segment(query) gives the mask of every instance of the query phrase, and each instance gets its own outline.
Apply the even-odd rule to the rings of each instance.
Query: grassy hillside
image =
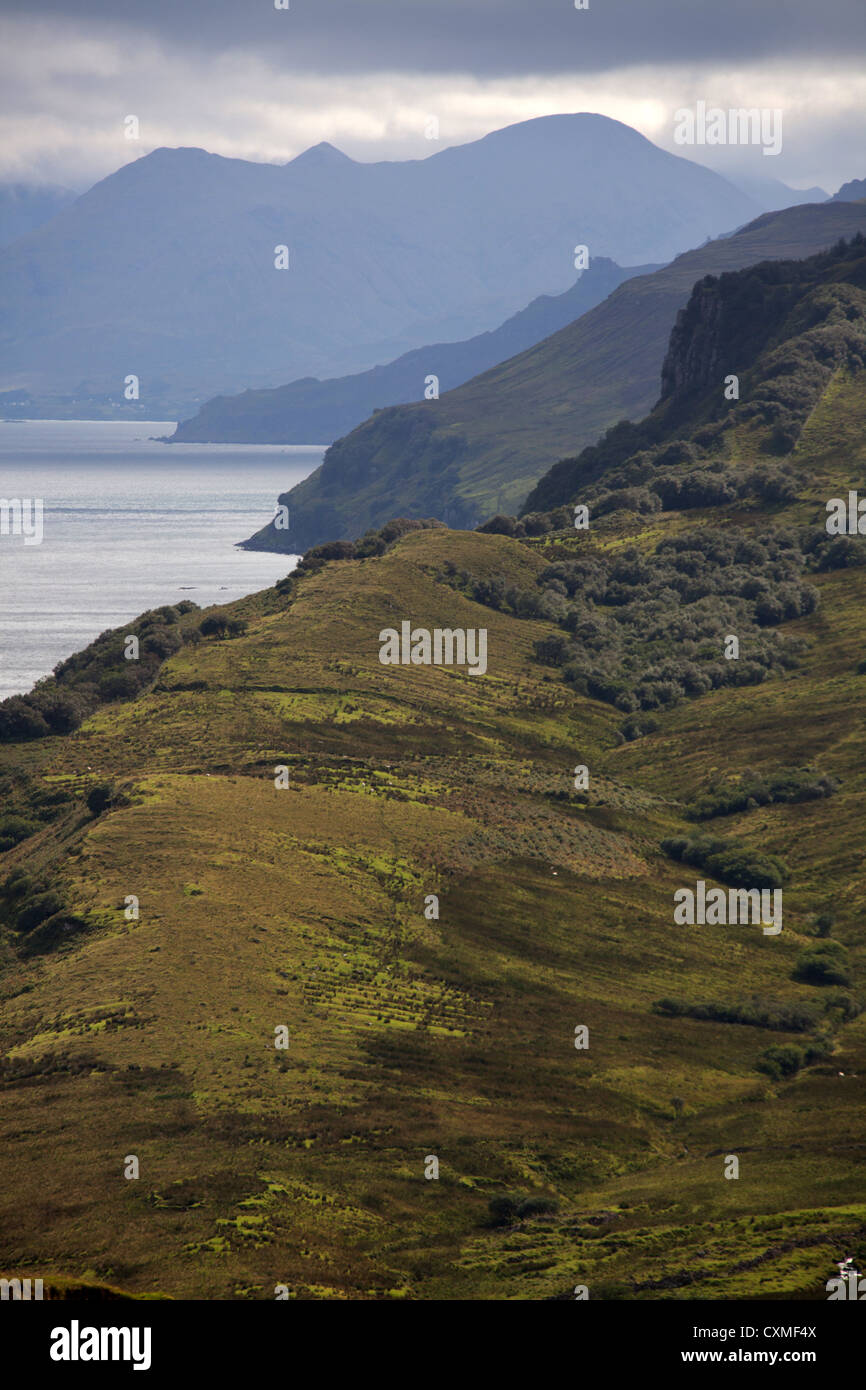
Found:
[[[579,532],[556,512],[520,537],[407,524],[305,557],[297,572],[271,589],[209,614],[177,614],[182,637],[132,693],[97,678],[117,657],[112,636],[71,668],[87,717],[73,732],[9,730],[0,750],[8,846],[0,859],[0,1140],[8,1157],[0,1201],[0,1269],[98,1295],[271,1299],[282,1284],[293,1299],[568,1299],[584,1284],[594,1299],[820,1299],[838,1260],[866,1258],[862,1109],[866,1097],[862,821],[866,776],[865,541],[827,542],[825,501],[863,483],[866,460],[866,376],[850,343],[843,359],[831,356],[789,453],[779,456],[775,422],[744,411],[673,474],[710,470],[731,492],[698,505],[609,508]],[[741,870],[783,880],[783,927],[674,925],[674,892],[697,881],[736,884]],[[409,619],[415,626],[488,629],[488,671],[379,663],[379,632]],[[860,331],[854,249],[834,261],[850,332]],[[783,321],[791,335],[825,290],[807,267]],[[774,501],[734,485],[766,465],[769,450],[788,485]],[[703,396],[684,382],[679,431],[705,429]],[[754,381],[803,340],[797,333],[755,351]],[[739,677],[725,675],[721,649],[729,621],[744,644]],[[759,308],[762,277],[743,277]],[[692,342],[704,342],[701,317],[689,319]]]
[[[351,538],[395,515],[437,516],[454,526],[473,526],[495,512],[516,512],[537,480],[559,459],[573,454],[621,418],[640,419],[658,399],[662,364],[675,319],[697,280],[774,258],[806,257],[866,228],[866,204],[840,203],[802,206],[763,216],[735,235],[684,254],[660,271],[628,280],[603,303],[542,342],[434,401],[384,409],[332,446],[319,470],[279,499],[290,509],[290,529],[263,528],[252,540],[254,547],[298,552],[328,539]]]

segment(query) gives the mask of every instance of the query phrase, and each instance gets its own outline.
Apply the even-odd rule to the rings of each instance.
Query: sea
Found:
[[[23,501],[24,528],[16,528],[14,510],[0,515],[0,699],[27,691],[59,663],[109,628],[118,627],[149,608],[188,599],[203,607],[229,601],[269,586],[292,570],[298,557],[238,549],[239,544],[273,517],[278,495],[304,479],[321,463],[325,446],[165,444],[157,438],[174,432],[174,421],[0,421],[0,501]],[[27,520],[35,538],[38,501],[43,509],[41,542],[27,543]]]

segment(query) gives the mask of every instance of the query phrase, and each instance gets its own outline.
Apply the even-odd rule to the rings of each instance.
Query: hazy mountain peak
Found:
[[[357,163],[346,154],[327,141],[322,141],[304,151],[293,159],[287,162],[286,167],[302,167],[308,165],[320,168],[330,165],[341,166]]]
[[[866,179],[855,179],[846,183],[840,188],[831,201],[859,201],[866,198]]]

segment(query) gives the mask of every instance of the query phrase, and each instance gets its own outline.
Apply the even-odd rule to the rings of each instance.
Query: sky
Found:
[[[573,0],[287,0],[200,0],[0,0],[0,181],[49,182],[79,190],[159,146],[198,146],[222,155],[281,164],[324,139],[358,160],[420,158],[521,120],[561,112],[596,111],[625,122],[661,146],[731,175],[778,178],[800,189],[817,184],[832,192],[849,179],[866,177],[866,0],[588,0],[588,9],[577,9]],[[781,153],[766,157],[759,146],[679,146],[674,139],[678,112],[700,103],[725,109],[745,107],[782,112]],[[127,139],[127,116],[138,117],[138,139]]]

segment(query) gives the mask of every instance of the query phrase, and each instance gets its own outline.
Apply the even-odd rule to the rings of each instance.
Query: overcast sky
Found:
[[[276,10],[274,0],[0,0],[0,180],[51,181],[79,189],[158,146],[196,145],[224,155],[282,163],[323,139],[361,160],[421,157],[520,120],[558,112],[597,111],[633,125],[657,144],[721,170],[780,178],[800,188],[817,183],[832,191],[847,179],[866,177],[866,0],[589,0],[589,10],[575,10],[574,0],[290,0],[289,10]],[[777,108],[783,112],[783,148],[779,157],[764,157],[759,148],[681,148],[674,143],[675,112],[703,100],[711,106]],[[140,140],[125,139],[123,121],[130,114],[140,119]],[[432,115],[440,122],[438,143],[424,136]]]

